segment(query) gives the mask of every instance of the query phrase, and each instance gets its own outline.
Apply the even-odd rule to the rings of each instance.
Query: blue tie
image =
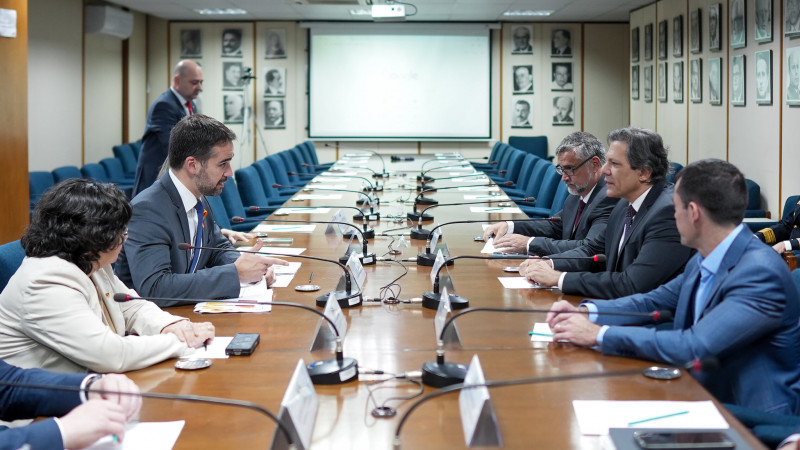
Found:
[[[199,199],[195,207],[197,214],[197,229],[194,244],[193,255],[190,267],[189,269],[189,273],[193,273],[195,272],[200,253],[200,249],[195,247],[202,246],[202,237],[204,225],[204,219],[205,213],[202,201]]]

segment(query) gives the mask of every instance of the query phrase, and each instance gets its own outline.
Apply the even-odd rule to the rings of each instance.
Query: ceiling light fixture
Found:
[[[206,8],[204,9],[194,9],[194,11],[202,15],[244,15],[249,13],[245,10],[237,8]]]
[[[510,10],[503,13],[504,16],[549,16],[555,12],[552,10]]]
[[[350,15],[355,16],[372,16],[372,10],[369,8],[352,8],[354,9],[350,9]]]

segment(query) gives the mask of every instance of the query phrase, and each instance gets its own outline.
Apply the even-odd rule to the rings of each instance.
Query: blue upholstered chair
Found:
[[[547,136],[510,136],[508,139],[508,144],[516,148],[535,155],[541,158],[552,160],[554,156],[548,156],[548,141]]]
[[[556,198],[556,194],[561,183],[561,176],[555,170],[553,165],[549,164],[542,181],[535,203],[530,206],[526,201],[519,204],[520,209],[530,217],[549,217],[551,213],[551,209]]]
[[[0,246],[0,293],[4,289],[12,275],[16,272],[25,256],[25,252],[21,246],[20,241],[18,240]]]
[[[766,211],[761,208],[760,186],[755,181],[748,179],[746,179],[748,198],[748,202],[745,214],[746,218],[766,217]]]
[[[44,192],[55,184],[54,178],[52,172],[42,171],[29,172],[29,205],[31,212],[41,196]]]
[[[74,178],[82,178],[83,175],[78,167],[74,166],[63,166],[53,170],[52,173],[55,183],[58,183],[67,179]]]
[[[114,157],[120,160],[125,177],[130,178],[135,178],[135,175],[137,163],[137,158],[131,144],[121,144],[112,147]]]

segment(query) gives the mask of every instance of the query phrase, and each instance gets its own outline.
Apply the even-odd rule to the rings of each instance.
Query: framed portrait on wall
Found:
[[[722,76],[721,78],[722,70],[722,58],[712,58],[708,60],[709,103],[712,105],[720,105],[722,102],[722,98],[721,94],[722,90]]]
[[[264,101],[265,121],[265,128],[272,129],[285,128],[284,100],[280,99],[269,99]]]
[[[701,9],[695,9],[690,12],[689,44],[689,51],[694,54],[701,52],[701,25],[700,21],[701,17]]]
[[[242,67],[242,62],[237,61],[235,62],[223,62],[223,90],[243,90]]]
[[[755,53],[756,89],[756,103],[762,105],[772,105],[772,50],[764,50]]]
[[[574,96],[557,96],[553,98],[553,118],[552,125],[574,125]]]
[[[720,19],[721,15],[721,4],[717,3],[708,7],[709,23],[709,50],[714,51],[721,51],[721,23]]]
[[[573,69],[572,62],[568,61],[556,61],[552,63],[552,71],[551,90],[556,91],[573,91],[573,77],[572,79]]]
[[[265,54],[265,59],[282,59],[286,58],[286,31],[283,29],[266,29],[265,41],[266,45]]]
[[[512,54],[532,54],[533,50],[531,42],[532,30],[532,26],[526,25],[518,25],[512,27]]]
[[[646,65],[643,70],[643,75],[644,81],[643,79],[644,101],[648,103],[652,102],[652,74],[653,70],[652,65]]]
[[[800,0],[784,0],[785,2],[784,12],[785,16],[784,36],[789,37],[800,35]]]
[[[730,42],[731,48],[741,48],[746,46],[746,17],[745,0],[731,0],[729,13],[730,17],[730,26],[729,30],[730,36]]]
[[[689,85],[690,95],[689,97],[693,104],[702,102],[702,59],[698,58],[690,60],[690,87]]]
[[[198,58],[202,57],[202,35],[200,29],[185,29],[180,31],[181,48],[180,57],[183,58]]]
[[[786,48],[786,64],[788,76],[788,82],[786,92],[786,104],[792,106],[800,105],[800,47]]]
[[[243,123],[244,113],[244,98],[242,93],[228,93],[223,96],[224,112],[224,122],[230,124],[239,124]]]
[[[673,99],[674,103],[683,103],[683,61],[673,62],[673,75],[672,79],[673,91]]]
[[[663,60],[667,59],[667,32],[668,24],[667,20],[659,21],[658,28],[658,56],[659,60]]]
[[[731,58],[731,84],[730,88],[731,92],[731,105],[738,106],[745,106],[745,85],[746,81],[745,66],[745,59],[744,55],[736,55]]]
[[[772,40],[773,21],[772,0],[755,0],[755,25],[754,40],[757,42],[771,42]]]
[[[639,65],[635,65],[631,67],[631,97],[633,100],[637,100],[640,98],[639,87]]]
[[[631,30],[631,62],[639,62],[639,49],[640,45],[639,38],[639,27],[636,27]]]
[[[222,56],[225,57],[242,57],[242,42],[243,30],[240,28],[232,28],[222,30],[221,40]]]
[[[663,62],[657,64],[658,70],[657,77],[658,91],[657,93],[659,102],[667,102],[667,72],[668,62]]]
[[[653,58],[653,24],[646,24],[644,28],[644,61],[651,61]]]
[[[551,33],[551,57],[572,57],[571,43],[571,30],[559,28],[557,29],[553,29]]]
[[[532,128],[531,119],[531,111],[532,97],[526,97],[524,98],[516,98],[514,102],[512,114],[512,121],[511,128]]]
[[[678,57],[683,56],[683,16],[679,15],[673,19],[673,37],[672,42],[673,56]]]
[[[264,71],[265,83],[264,96],[269,97],[284,96],[286,92],[286,67],[266,67]]]
[[[513,67],[513,94],[528,94],[533,93],[532,65],[518,65]]]

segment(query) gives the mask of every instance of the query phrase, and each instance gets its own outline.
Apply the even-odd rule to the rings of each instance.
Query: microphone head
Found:
[[[498,172],[502,175],[506,174],[508,172],[505,170],[501,170]]]
[[[255,212],[259,210],[259,207],[257,206],[250,206],[249,209],[249,211],[251,211]]]
[[[511,181],[508,181],[504,183],[501,185],[508,186],[514,186],[515,183]]]
[[[305,167],[309,167],[309,164],[308,163],[304,163],[300,166]]]
[[[114,301],[119,302],[125,302],[129,300],[131,300],[131,296],[129,294],[123,293],[115,293],[113,296]]]
[[[281,186],[281,185],[277,183],[273,183],[272,186],[274,188],[280,188]]]
[[[187,250],[191,249],[191,245],[187,243],[179,243],[178,245],[178,249],[181,250]]]
[[[596,262],[605,263],[607,260],[607,258],[605,254],[598,254],[594,255],[594,261]]]
[[[684,366],[685,369],[695,372],[702,372],[700,371],[708,372],[713,371],[719,369],[720,365],[719,359],[714,356],[710,356],[699,359],[695,359],[691,361]]]
[[[668,310],[657,310],[652,312],[652,316],[655,323],[661,323],[673,321],[674,315],[672,311]]]
[[[294,172],[287,172],[288,175],[293,176],[297,173]]]
[[[494,160],[496,161],[492,161],[488,164],[494,165],[498,164],[498,161]]]
[[[522,201],[527,202],[535,202],[536,200],[536,198],[534,197],[525,197],[527,198],[523,198]]]

